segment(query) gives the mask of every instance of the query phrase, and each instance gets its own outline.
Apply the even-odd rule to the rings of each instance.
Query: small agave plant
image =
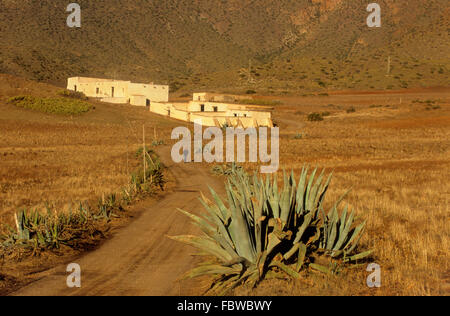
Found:
[[[293,173],[288,177],[285,173],[283,188],[278,187],[277,177],[250,176],[243,171],[235,172],[229,177],[226,186],[227,199],[226,203],[210,188],[214,202],[209,201],[202,193],[201,201],[207,212],[202,217],[182,210],[178,210],[189,217],[203,232],[203,236],[178,236],[169,238],[194,246],[208,259],[186,274],[187,278],[209,275],[216,276],[210,290],[222,294],[239,285],[248,283],[255,287],[263,278],[277,277],[281,272],[293,278],[298,278],[301,270],[309,267],[324,272],[329,272],[328,268],[314,263],[311,255],[315,253],[324,255],[344,263],[352,263],[368,256],[372,252],[356,253],[357,245],[364,231],[365,223],[355,225],[354,213],[345,208],[340,217],[338,213],[338,208],[345,195],[335,203],[326,215],[323,206],[332,175],[325,179],[323,172],[316,178],[317,168],[308,177],[308,169],[304,168],[297,182]]]

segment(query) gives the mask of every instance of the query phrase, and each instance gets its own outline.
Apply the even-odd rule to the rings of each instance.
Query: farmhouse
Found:
[[[244,97],[225,95],[213,95],[205,93],[195,93],[191,102],[185,103],[151,102],[150,107],[150,111],[161,115],[188,122],[201,122],[203,126],[232,127],[240,127],[244,128],[255,127],[273,127],[271,112],[273,108],[265,106],[238,104]]]
[[[129,103],[138,106],[149,106],[151,101],[164,102],[168,102],[169,98],[169,86],[165,85],[156,85],[152,83],[147,84],[133,83],[131,81],[127,81],[108,79],[104,79],[81,77],[68,78],[67,90],[83,92],[86,96],[91,97],[100,98],[102,101],[112,103]]]
[[[173,103],[169,102],[169,86],[163,85],[133,83],[129,81],[80,77],[68,78],[67,90],[83,92],[86,96],[98,98],[104,102],[122,104],[129,104],[137,106],[147,106],[151,112],[172,118],[187,122],[201,121],[203,126],[232,127],[240,127],[244,128],[253,127],[273,127],[271,115],[272,107],[243,104],[238,103],[246,99],[245,103],[249,103],[250,97],[209,93],[193,93],[193,100],[187,103]]]

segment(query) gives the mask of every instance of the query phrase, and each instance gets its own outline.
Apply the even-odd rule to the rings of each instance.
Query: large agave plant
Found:
[[[202,236],[179,236],[171,238],[191,245],[199,249],[202,255],[212,257],[213,261],[206,261],[186,274],[186,278],[207,275],[218,276],[210,290],[221,292],[245,283],[256,284],[265,277],[275,276],[281,271],[295,278],[299,277],[300,270],[307,265],[323,270],[308,258],[308,254],[315,251],[346,262],[357,260],[368,256],[370,252],[355,254],[358,241],[362,234],[365,224],[355,227],[353,211],[347,218],[348,208],[343,211],[342,216],[338,216],[338,207],[343,197],[336,203],[326,216],[323,207],[324,201],[332,176],[325,177],[323,172],[316,177],[317,169],[308,176],[308,169],[304,167],[297,182],[293,173],[289,176],[285,175],[282,189],[278,187],[277,177],[250,176],[243,172],[238,172],[229,177],[226,186],[227,199],[226,204],[211,188],[213,203],[202,195],[201,201],[207,211],[202,217],[180,210],[204,231]]]

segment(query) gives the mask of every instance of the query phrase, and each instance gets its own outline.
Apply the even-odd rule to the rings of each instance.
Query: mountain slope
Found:
[[[187,84],[186,88],[251,88],[259,90],[305,90],[355,88],[396,88],[416,86],[449,85],[449,4],[447,0],[378,1],[382,8],[382,28],[370,30],[365,23],[367,17],[366,6],[373,1],[349,0],[246,0],[190,0],[141,1],[123,0],[77,0],[82,8],[82,28],[72,30],[66,26],[66,0],[0,0],[0,71],[39,80],[63,83],[66,77],[76,75],[110,77],[143,81],[157,81],[171,83],[173,91]],[[387,60],[391,58],[390,73],[387,77]]]

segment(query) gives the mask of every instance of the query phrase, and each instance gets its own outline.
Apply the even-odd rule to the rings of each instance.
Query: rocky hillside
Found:
[[[362,89],[383,89],[419,86],[449,85],[449,29],[449,4],[447,0],[378,1],[382,8],[382,28],[369,29],[365,22],[368,15],[366,8],[371,1],[353,0],[167,0],[163,1],[105,0],[77,0],[82,9],[82,27],[71,29],[66,24],[68,0],[0,0],[0,72],[15,74],[29,78],[63,84],[66,77],[76,75],[111,77],[143,81],[170,82],[172,90],[207,89],[249,89],[265,91],[298,91],[353,88]],[[388,74],[388,59],[391,66]]]

